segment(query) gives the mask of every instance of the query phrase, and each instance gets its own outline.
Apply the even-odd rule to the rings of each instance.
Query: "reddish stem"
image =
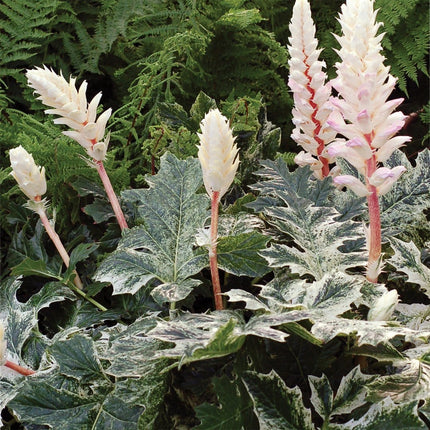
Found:
[[[37,373],[31,369],[25,368],[17,364],[7,360],[4,364],[4,366],[9,368],[21,374],[22,375],[27,376]]]
[[[96,167],[105,188],[108,197],[110,202],[113,209],[121,230],[128,229],[128,226],[116,195],[114,191],[109,178],[105,169],[102,161],[96,161]]]
[[[211,237],[211,246],[209,252],[210,266],[216,310],[224,310],[223,299],[221,294],[221,290],[218,267],[217,262],[217,238],[218,220],[219,192],[213,192],[211,202],[211,225],[210,229]]]
[[[46,212],[42,209],[37,212],[38,213],[47,233],[54,244],[62,259],[66,266],[69,268],[70,258],[59,237],[51,225],[46,215]],[[83,286],[82,282],[76,270],[74,270],[75,277],[73,282],[78,289],[82,290]]]
[[[368,281],[375,283],[377,282],[378,274],[378,267],[380,263],[381,253],[381,226],[379,200],[376,187],[369,183],[369,179],[373,174],[377,168],[376,156],[374,154],[370,159],[366,161],[366,185],[368,190],[371,194],[367,198],[369,217],[369,251],[367,275]],[[366,139],[371,147],[372,135],[366,135]]]

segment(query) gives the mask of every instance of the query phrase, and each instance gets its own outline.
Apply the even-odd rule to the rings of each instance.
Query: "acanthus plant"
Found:
[[[398,149],[409,138],[393,136],[403,121],[403,114],[391,112],[400,101],[386,102],[394,83],[382,61],[372,0],[347,1],[340,18],[343,30],[337,79],[326,83],[307,0],[297,0],[293,13],[290,44],[291,86],[296,104],[294,137],[306,152],[296,159],[301,166],[291,172],[282,158],[263,161],[249,193],[231,203],[240,190],[237,183],[229,194],[239,163],[247,162],[234,126],[209,97],[201,97],[190,109],[200,125],[198,158],[179,159],[168,152],[161,157],[158,173],[146,176],[147,188],[123,190],[121,197],[130,224],[115,241],[115,249],[93,259],[88,258],[95,246],[82,244],[73,249],[64,278],[45,263],[51,258],[41,247],[38,235],[31,239],[32,258],[25,257],[0,286],[0,365],[0,403],[7,430],[17,423],[36,429],[168,429],[172,428],[223,429],[363,429],[368,428],[425,429],[430,421],[430,308],[430,270],[422,261],[421,249],[430,231],[423,221],[430,204],[430,150],[420,152],[413,166]],[[87,105],[84,85],[77,91],[74,84],[46,68],[27,73],[31,84],[61,122],[74,129],[65,133],[83,145],[96,165],[104,159],[107,146],[103,133],[110,110],[95,119],[99,95]],[[30,201],[28,207],[48,208],[42,197],[48,190],[43,171],[22,147],[10,151],[14,177]],[[375,283],[381,265],[369,264],[363,227],[367,208],[363,196],[380,205],[380,232],[385,233],[391,247],[382,283]],[[75,296],[68,288],[78,261],[85,268],[82,288]],[[7,363],[24,363],[36,372],[23,378]],[[374,258],[372,208],[370,204],[370,254]],[[425,238],[416,244],[407,240],[419,233]],[[95,309],[93,295],[106,306]],[[350,163],[340,163],[330,169],[337,156]],[[40,284],[43,275],[57,281]],[[333,183],[353,190],[340,191]],[[12,249],[20,249],[18,237]],[[338,94],[330,97],[331,86]],[[362,274],[368,261],[367,277]]]
[[[297,165],[309,164],[319,179],[328,175],[328,163],[336,157],[342,157],[352,165],[364,179],[365,183],[355,176],[339,174],[340,168],[336,169],[334,180],[335,185],[348,187],[358,196],[367,198],[369,214],[369,227],[366,231],[368,252],[367,279],[376,283],[381,269],[381,230],[379,196],[385,195],[406,169],[401,165],[391,169],[380,165],[388,159],[394,151],[410,140],[410,136],[395,136],[403,128],[405,117],[401,112],[392,112],[404,99],[387,100],[396,85],[396,79],[389,74],[389,67],[384,65],[385,58],[381,53],[382,34],[376,35],[381,24],[375,22],[376,14],[373,9],[373,1],[348,1],[343,5],[339,20],[343,32],[341,36],[335,36],[341,47],[337,51],[342,61],[336,63],[337,77],[324,86],[325,75],[322,71],[323,63],[318,60],[317,41],[314,37],[315,30],[308,0],[296,1],[290,27],[292,35],[290,39],[290,86],[294,92],[295,106],[293,120],[296,126],[292,136],[306,150],[296,157]],[[338,95],[329,99],[331,86],[336,90]],[[337,133],[346,137],[335,139]]]

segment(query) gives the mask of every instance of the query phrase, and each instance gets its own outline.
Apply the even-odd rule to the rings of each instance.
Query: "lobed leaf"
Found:
[[[420,256],[421,254],[419,250],[413,242],[404,242],[395,238],[390,238],[390,241],[394,250],[394,255],[388,259],[389,263],[396,267],[397,270],[405,273],[408,277],[408,282],[419,284],[424,290],[428,297],[430,297],[430,269],[425,266],[421,261]]]
[[[113,294],[135,293],[144,286],[151,288],[161,284],[168,290],[166,294],[155,293],[158,299],[165,301],[175,301],[186,297],[192,287],[198,285],[197,281],[189,282],[188,278],[200,272],[207,264],[207,255],[193,249],[197,229],[202,226],[207,215],[207,196],[196,193],[202,183],[200,168],[197,159],[179,160],[167,152],[162,158],[159,174],[147,178],[149,189],[130,190],[123,193],[123,200],[137,206],[137,212],[144,224],[136,227],[125,232],[116,251],[107,257],[100,265],[95,276],[95,280],[111,282],[113,286]]]
[[[311,414],[310,410],[305,408],[302,398],[302,393],[298,387],[292,388],[287,387],[285,383],[273,369],[268,375],[252,372],[246,372],[242,379],[253,402],[254,407],[254,411],[257,416],[261,429],[309,430],[313,430]]]

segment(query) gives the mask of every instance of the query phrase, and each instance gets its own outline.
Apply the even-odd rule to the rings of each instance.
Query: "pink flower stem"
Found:
[[[4,366],[9,368],[21,374],[22,375],[27,376],[37,373],[31,369],[25,368],[17,364],[7,360],[4,364]]]
[[[128,229],[128,226],[121,208],[118,201],[117,197],[114,191],[109,178],[105,169],[102,161],[95,161],[97,169],[106,191],[108,197],[116,217],[121,230]]]
[[[371,194],[367,196],[369,216],[369,251],[367,274],[368,282],[377,283],[381,254],[381,226],[379,202],[376,187],[369,183],[369,179],[373,174],[377,167],[376,157],[374,154],[366,163],[366,185],[368,190]],[[369,142],[370,138],[367,139]]]
[[[60,239],[58,235],[50,224],[45,211],[42,209],[37,212],[38,213],[46,231],[57,249],[63,261],[68,268],[69,266],[70,258]],[[82,290],[83,286],[82,282],[79,277],[78,273],[74,270],[75,277],[73,281],[76,287],[80,290]]]
[[[218,209],[220,199],[218,190],[212,193],[211,206],[211,224],[210,228],[211,240],[211,246],[209,252],[210,266],[213,288],[215,303],[216,310],[224,310],[223,299],[221,294],[221,290],[217,260],[217,253]]]

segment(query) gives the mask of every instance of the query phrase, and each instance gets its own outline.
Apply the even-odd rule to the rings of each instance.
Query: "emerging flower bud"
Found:
[[[53,121],[57,124],[64,124],[75,131],[66,131],[62,133],[77,141],[80,145],[86,149],[89,156],[98,161],[104,161],[109,140],[109,138],[102,142],[105,132],[105,128],[108,120],[111,115],[111,109],[104,111],[96,121],[97,108],[101,98],[101,93],[97,94],[88,105],[86,95],[87,84],[84,80],[78,91],[75,86],[76,79],[71,78],[68,83],[62,75],[58,75],[53,71],[46,67],[42,68],[37,68],[33,70],[28,70],[26,74],[29,86],[35,89],[40,95],[39,99],[46,105],[55,108],[46,110],[45,113],[57,115],[61,116]]]
[[[3,365],[6,361],[6,349],[7,345],[5,340],[4,339],[4,327],[2,322],[0,320],[0,365]]]
[[[370,321],[389,321],[398,303],[398,294],[396,290],[392,290],[378,298],[371,309],[369,310],[367,319]]]
[[[32,156],[21,146],[18,147],[10,150],[9,153],[12,170],[11,175],[15,178],[20,188],[29,199],[34,201],[39,199],[46,191],[47,187],[45,177],[45,168],[36,165]]]
[[[198,146],[198,157],[200,161],[202,169],[205,187],[209,196],[218,191],[220,199],[224,195],[232,183],[239,164],[238,150],[226,117],[221,114],[218,109],[208,111],[201,123],[201,128],[202,134],[198,133],[200,141],[200,146]]]

